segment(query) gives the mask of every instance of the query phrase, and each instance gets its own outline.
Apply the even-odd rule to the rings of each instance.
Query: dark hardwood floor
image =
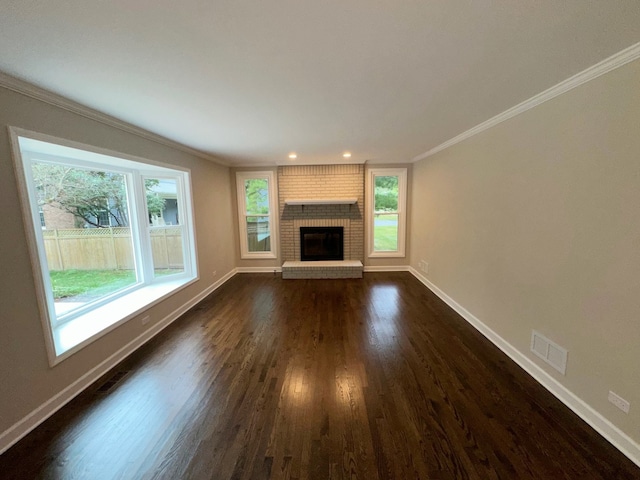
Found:
[[[640,479],[640,470],[572,413],[408,273],[367,273],[363,280],[284,280],[272,274],[239,274],[0,457],[0,477],[6,479],[50,478],[55,479],[260,479],[265,478],[318,479]]]

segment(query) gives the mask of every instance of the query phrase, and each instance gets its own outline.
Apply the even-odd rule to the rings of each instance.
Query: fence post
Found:
[[[111,247],[113,252],[113,256],[115,267],[116,270],[120,270],[120,265],[118,260],[116,248],[115,241],[114,231],[112,226],[109,227],[110,241]]]
[[[56,249],[58,257],[60,270],[65,270],[65,268],[61,251],[59,235],[58,234],[58,229],[54,229],[54,239],[56,247]]]
[[[163,228],[163,238],[164,250],[166,261],[167,268],[169,268],[170,264],[169,251],[167,240],[167,227]]]

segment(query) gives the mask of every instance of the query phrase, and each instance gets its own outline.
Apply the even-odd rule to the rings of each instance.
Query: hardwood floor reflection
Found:
[[[367,273],[362,280],[284,280],[271,274],[239,274],[0,457],[0,478],[111,479],[209,479],[306,478],[417,479],[639,479],[640,470],[574,415],[408,273]]]

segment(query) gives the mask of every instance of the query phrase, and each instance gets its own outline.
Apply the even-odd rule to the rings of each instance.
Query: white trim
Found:
[[[328,269],[363,268],[363,263],[359,260],[323,260],[319,261],[286,261],[282,264],[283,269],[303,269],[307,270]]]
[[[196,282],[200,278],[195,278],[187,281],[158,285],[159,289],[153,285],[136,290],[129,295],[123,296],[109,303],[88,312],[83,316],[78,317],[52,329],[54,344],[65,344],[61,339],[65,330],[70,331],[72,336],[78,337],[78,343],[67,349],[62,350],[49,364],[52,368],[105,335],[131,320],[142,315],[152,307],[160,303]],[[98,310],[102,315],[96,315],[97,323],[101,328],[94,333],[86,334],[76,333],[76,322],[82,323],[88,321]],[[110,323],[109,312],[116,318],[121,318],[114,323]],[[83,332],[82,327],[78,331]]]
[[[415,269],[411,266],[410,271],[415,277],[482,334],[559,400],[563,403],[633,462],[640,467],[640,445],[606,418],[535,363],[471,313],[459,304]]]
[[[100,161],[100,156],[112,157],[108,161],[119,163],[113,167],[115,167],[125,170],[130,170],[133,164],[130,162],[142,163],[151,166],[150,170],[154,170],[157,167],[172,170],[178,170],[191,173],[191,169],[181,165],[162,162],[147,158],[133,155],[118,151],[71,140],[43,133],[9,125],[7,127],[9,134],[51,144],[62,147],[67,147],[73,149],[82,150],[82,158],[72,154],[69,158],[73,158],[77,160],[85,158],[90,154],[93,161]],[[33,149],[37,149],[37,145],[32,145]]]
[[[155,324],[100,363],[17,422],[8,429],[0,434],[0,454],[3,453],[64,406],[102,376],[121,362],[132,353],[163,330],[187,311],[225,283],[237,273],[236,268],[232,270],[190,300]]]
[[[49,362],[52,367],[160,300],[198,279],[194,240],[195,234],[192,215],[190,170],[182,167],[172,168],[142,159],[132,161],[119,153],[9,126],[9,133],[23,216],[31,258]],[[56,311],[50,283],[44,241],[40,224],[31,166],[39,161],[48,161],[77,168],[97,168],[120,173],[126,183],[133,258],[139,275],[135,284],[76,309],[62,317]],[[174,179],[178,190],[178,206],[182,214],[181,224],[184,271],[160,282],[153,277],[153,260],[150,254],[151,239],[149,229],[144,227],[148,220],[144,188],[140,173]],[[70,330],[67,326],[75,319],[87,318],[88,314],[95,315],[95,325],[101,325],[101,330],[85,329]],[[68,333],[64,342],[62,329]]]
[[[20,201],[23,224],[26,237],[31,269],[33,277],[40,320],[43,331],[48,362],[50,366],[54,365],[56,355],[49,309],[49,302],[47,302],[47,291],[43,281],[40,256],[42,252],[38,246],[38,236],[35,231],[30,208],[24,200],[29,198],[29,189],[26,179],[24,166],[21,160],[21,154],[18,137],[21,131],[9,125],[8,130],[12,160]],[[2,444],[0,436],[0,447]]]
[[[406,265],[388,266],[375,266],[369,265],[364,267],[364,272],[399,272],[410,271],[410,266]]]
[[[86,106],[7,74],[0,72],[0,86],[7,89],[57,107],[70,112],[101,123],[156,143],[170,147],[206,160],[225,166],[230,166],[218,158],[146,130]]]
[[[407,167],[393,167],[387,168],[381,167],[368,169],[366,177],[365,190],[366,239],[367,256],[370,258],[380,258],[405,257],[406,237],[406,211],[408,180]],[[398,208],[395,214],[398,215],[398,249],[395,251],[374,251],[374,197],[375,193],[374,184],[374,178],[377,176],[398,176]]]
[[[640,58],[640,42],[625,49],[590,67],[544,91],[489,119],[435,147],[413,158],[413,162],[419,161],[465,140],[539,105],[583,84],[635,60]]]
[[[278,273],[282,272],[282,267],[278,266],[271,267],[237,267],[236,269],[237,273],[272,273],[276,272]]]
[[[278,248],[279,216],[275,213],[278,211],[277,190],[278,190],[276,176],[273,171],[269,170],[263,171],[240,171],[236,172],[236,181],[237,211],[240,240],[240,253],[241,259],[277,259],[278,253]],[[269,214],[262,214],[250,215],[246,214],[246,199],[244,182],[249,179],[266,179],[268,184],[269,210]],[[269,222],[270,246],[270,251],[258,252],[250,252],[248,244],[248,235],[246,222],[246,218],[252,216],[268,216]]]

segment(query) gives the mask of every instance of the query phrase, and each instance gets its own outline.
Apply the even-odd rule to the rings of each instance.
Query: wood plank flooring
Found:
[[[241,274],[231,280],[0,457],[0,479],[362,479],[640,479],[640,470],[573,414],[408,273],[367,273],[362,280],[284,280],[273,274]]]

